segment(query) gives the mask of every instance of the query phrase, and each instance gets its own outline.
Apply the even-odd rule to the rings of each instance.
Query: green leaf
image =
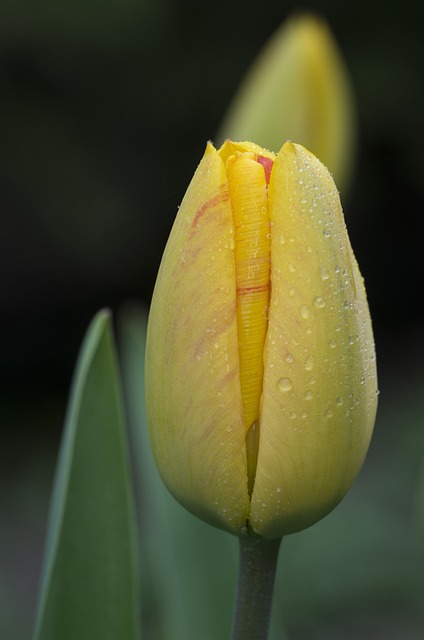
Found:
[[[60,452],[51,507],[39,606],[34,640],[102,640],[111,639],[134,640],[139,637],[138,618],[137,567],[133,500],[130,482],[129,463],[116,358],[112,334],[110,314],[105,310],[97,314],[89,328],[82,347],[76,369]]]

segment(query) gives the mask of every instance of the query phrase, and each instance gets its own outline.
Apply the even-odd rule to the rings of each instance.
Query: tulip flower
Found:
[[[226,141],[219,150],[209,144],[178,211],[162,260],[151,305],[146,348],[146,405],[152,448],[162,478],[173,495],[194,514],[216,526],[240,536],[250,532],[269,541],[310,526],[331,511],[348,491],[364,460],[372,433],[377,403],[377,382],[372,328],[363,282],[347,235],[337,190],[329,172],[310,151],[287,141],[277,155],[248,142],[238,143]]]
[[[263,146],[273,149],[283,140],[292,139],[307,147],[328,167],[342,193],[346,191],[350,183],[355,150],[356,112],[354,96],[349,73],[331,30],[324,19],[311,13],[299,13],[286,20],[265,45],[242,81],[224,119],[217,137],[220,141],[228,137],[235,139],[252,139]]]

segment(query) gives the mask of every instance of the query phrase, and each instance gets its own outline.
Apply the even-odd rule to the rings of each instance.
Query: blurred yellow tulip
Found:
[[[270,40],[249,70],[228,110],[217,137],[222,142],[225,138],[255,140],[262,146],[272,149],[278,148],[283,140],[295,140],[311,150],[329,169],[343,194],[350,182],[355,152],[356,116],[354,101],[349,75],[335,41],[325,21],[312,14],[299,14],[286,21]]]
[[[196,515],[213,524],[241,536],[249,530],[269,540],[305,528],[326,515],[345,495],[363,462],[372,433],[377,405],[377,379],[371,322],[363,282],[350,245],[335,184],[326,168],[305,148],[287,141],[277,155],[253,144],[227,142],[218,150],[209,143],[179,210],[162,259],[150,310],[146,351],[146,404],[152,447],[162,478],[175,497]]]

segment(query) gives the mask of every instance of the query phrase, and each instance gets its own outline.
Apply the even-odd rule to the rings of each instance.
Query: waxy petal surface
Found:
[[[148,417],[152,446],[161,475],[169,489],[181,503],[198,516],[215,525],[239,534],[247,520],[249,511],[244,424],[239,374],[236,307],[236,288],[233,220],[228,194],[224,163],[212,145],[208,145],[204,156],[192,180],[176,218],[162,261],[151,306],[146,351],[146,389]]]
[[[286,143],[275,160],[269,188],[269,202],[271,226],[271,292],[268,333],[264,353],[264,375],[258,460],[249,521],[254,531],[269,539],[305,528],[326,515],[345,495],[363,462],[373,429],[377,402],[377,383],[372,329],[363,282],[350,246],[342,215],[338,193],[329,172],[314,156],[299,145]]]

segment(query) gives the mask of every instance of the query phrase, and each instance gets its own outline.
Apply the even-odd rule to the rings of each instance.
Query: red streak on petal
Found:
[[[265,173],[266,184],[268,185],[269,183],[271,173],[273,165],[273,160],[269,158],[263,156],[258,156],[257,161],[257,162],[263,166]]]
[[[210,209],[228,200],[228,192],[224,189],[218,193],[203,204],[196,213],[191,225],[191,233],[194,234],[202,218],[208,211]]]
[[[256,293],[268,290],[269,286],[269,283],[265,283],[267,284],[248,287],[240,287],[236,289],[237,296],[238,295],[245,295],[249,293]]]

